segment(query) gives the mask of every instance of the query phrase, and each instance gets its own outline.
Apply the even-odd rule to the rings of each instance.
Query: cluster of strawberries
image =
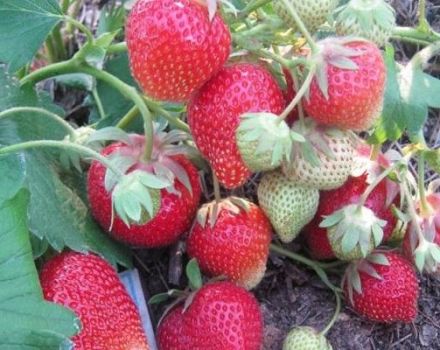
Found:
[[[414,205],[421,222],[420,226],[404,225],[392,211],[407,202],[383,172],[394,165],[382,154],[375,160],[370,160],[371,151],[353,132],[368,130],[380,114],[384,94],[386,71],[380,50],[373,42],[342,37],[320,40],[307,58],[309,65],[283,71],[288,87],[284,92],[264,62],[226,62],[231,52],[231,33],[218,13],[209,18],[207,8],[190,0],[138,0],[131,12],[127,25],[126,35],[132,72],[145,94],[155,99],[187,103],[187,115],[192,138],[199,151],[211,166],[215,179],[228,190],[240,187],[255,173],[263,173],[258,189],[258,205],[239,197],[218,198],[199,207],[202,192],[198,171],[188,156],[188,135],[178,131],[155,130],[151,159],[144,159],[145,137],[138,135],[127,135],[101,151],[124,173],[123,179],[117,179],[111,169],[94,160],[90,168],[88,178],[89,201],[95,219],[118,240],[135,247],[156,248],[176,243],[187,231],[187,253],[197,260],[203,273],[210,277],[224,276],[228,281],[212,282],[194,291],[185,303],[175,305],[164,317],[158,328],[159,349],[260,349],[262,345],[263,322],[256,299],[247,291],[257,286],[264,275],[274,231],[283,243],[289,243],[303,231],[312,257],[319,259],[338,259],[351,262],[343,279],[345,294],[354,309],[371,320],[383,322],[411,322],[417,315],[418,281],[411,263],[414,251],[425,249],[424,264],[434,271],[439,263],[438,251],[429,246],[440,243],[439,196],[433,193],[428,196],[430,211]],[[41,275],[46,298],[70,307],[80,315],[84,329],[75,339],[78,349],[104,348],[109,349],[143,349],[147,347],[131,304],[111,272],[97,256],[66,253],[48,264]],[[300,349],[299,342],[310,341],[330,347],[319,335],[307,329],[296,329],[286,341],[285,349]],[[407,230],[404,249],[408,259],[396,251],[375,249],[380,245],[397,239]],[[327,16],[318,17],[307,8],[300,15],[310,30],[322,24]],[[112,336],[100,338],[92,329],[97,322],[107,322]],[[416,232],[422,227],[435,233],[423,243]],[[83,297],[108,306],[98,310],[90,303],[84,303]],[[286,19],[285,7],[277,0],[274,8]],[[334,2],[326,1],[319,11],[334,10]],[[306,99],[301,87],[294,84],[297,79],[308,85]],[[121,317],[117,322],[107,312],[117,308]],[[87,276],[93,276],[94,292],[85,289],[90,285]],[[302,106],[308,118],[302,117]]]

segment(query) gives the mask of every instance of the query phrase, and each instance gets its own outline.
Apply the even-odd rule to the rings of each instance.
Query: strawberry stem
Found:
[[[56,76],[71,73],[85,73],[105,82],[119,91],[125,97],[133,101],[137,108],[139,108],[144,120],[145,140],[145,149],[143,157],[144,161],[148,162],[151,158],[153,146],[153,141],[154,131],[151,113],[141,96],[135,88],[127,84],[118,78],[107,72],[103,71],[84,63],[75,57],[70,60],[53,64],[42,68],[24,77],[20,82],[22,86],[26,84],[35,84],[40,81]]]
[[[373,145],[370,156],[370,158],[372,161],[376,161],[378,158],[382,148],[382,145],[380,144],[377,144]]]
[[[97,152],[87,147],[80,145],[68,142],[63,141],[45,140],[37,140],[35,141],[30,141],[2,147],[0,149],[0,155],[20,152],[28,149],[39,148],[57,148],[57,149],[73,151],[77,153],[91,158],[101,163],[120,177],[125,175],[117,168],[113,164],[109,159],[103,156]]]
[[[307,41],[311,49],[312,53],[316,53],[318,50],[318,48],[310,33],[307,29],[294,7],[289,0],[280,0],[283,2],[284,6],[296,24],[298,28],[303,35]]]
[[[107,50],[108,53],[111,54],[123,53],[127,51],[128,49],[126,42],[119,42],[121,43],[114,44],[109,46]]]
[[[67,122],[61,117],[54,113],[42,108],[34,107],[14,107],[0,112],[0,120],[4,118],[16,116],[20,113],[29,113],[40,114],[56,122],[62,126],[67,132],[72,140],[75,140],[76,136],[76,132],[74,128]]]
[[[319,263],[304,257],[275,244],[271,244],[270,249],[271,251],[280,255],[285,256],[293,260],[301,263],[313,269],[317,274],[325,285],[330,289],[336,293],[341,292],[341,289],[335,286],[330,282],[326,273]]]
[[[420,208],[421,214],[424,218],[424,216],[428,216],[432,210],[426,198],[426,194],[424,181],[425,177],[425,155],[424,151],[419,153],[418,172],[418,188],[420,199]]]
[[[316,64],[312,64],[306,77],[301,87],[294,98],[289,104],[280,116],[278,120],[279,124],[281,121],[285,120],[291,112],[305,95],[308,90],[313,79],[316,71]]]
[[[300,100],[298,103],[298,112],[301,128],[302,131],[306,130],[305,129],[305,118],[303,106]],[[295,91],[298,91],[299,83],[298,75],[296,69],[292,69],[291,72],[295,88]]]
[[[400,41],[407,42],[420,45],[427,46],[432,43],[438,41],[440,37],[440,34],[437,33],[431,30],[429,33],[425,33],[413,28],[409,27],[395,27],[392,34],[392,39],[398,40]]]
[[[339,316],[341,309],[341,298],[338,292],[334,290],[333,292],[334,292],[336,300],[336,306],[334,314],[332,318],[325,328],[319,334],[325,336],[330,330],[333,326],[337,320]]]
[[[428,64],[430,59],[437,54],[440,50],[440,40],[437,39],[437,41],[430,45],[426,47],[422,50],[415,54],[409,63],[412,67],[412,68],[421,67],[423,70],[427,64]]]
[[[426,18],[426,0],[419,0],[418,7],[418,18],[419,24],[417,29],[422,32],[429,32],[430,28],[430,26]]]
[[[83,24],[72,17],[68,16],[65,16],[63,17],[64,21],[65,21],[70,24],[74,27],[78,29],[85,34],[89,43],[93,43],[94,41],[94,37],[92,33],[88,27]]]
[[[366,201],[377,186],[392,172],[398,167],[401,166],[402,162],[405,158],[404,158],[400,161],[396,162],[390,167],[384,171],[368,186],[366,190],[361,197],[359,201],[358,207],[359,211],[364,206]]]
[[[420,226],[419,223],[419,219],[414,204],[414,200],[411,194],[407,181],[405,181],[402,186],[403,188],[404,195],[405,195],[409,213],[412,223],[415,227],[418,236],[419,244],[419,245],[426,241]]]

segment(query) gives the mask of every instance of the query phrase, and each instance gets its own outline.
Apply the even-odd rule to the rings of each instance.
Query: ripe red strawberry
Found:
[[[132,9],[127,21],[126,36],[131,69],[134,76],[146,94],[156,99],[175,101],[185,101],[220,69],[229,57],[231,46],[231,37],[227,26],[218,14],[210,21],[207,7],[191,0],[183,0],[179,1],[171,0],[138,0]]]
[[[368,129],[381,112],[385,85],[386,71],[383,59],[380,51],[375,44],[365,41],[349,41],[343,38],[322,40],[319,44],[322,58],[326,64],[320,67],[324,74],[317,74],[311,83],[309,97],[304,104],[307,114],[321,124],[332,125],[340,128],[361,131]],[[347,60],[351,59],[352,63],[347,64]]]
[[[208,212],[214,210],[215,202],[207,204],[199,210],[197,222],[194,224],[187,242],[188,253],[191,257],[196,258],[202,271],[211,276],[225,276],[242,286],[248,289],[254,288],[263,278],[269,253],[269,247],[272,236],[272,231],[270,223],[262,210],[254,204],[242,199],[232,197],[221,201],[219,206],[215,223],[211,226],[207,217]]]
[[[106,190],[105,183],[106,168],[100,162],[94,161],[89,169],[88,180],[88,193],[91,210],[94,217],[105,230],[109,230],[115,238],[131,245],[150,248],[165,246],[173,243],[185,232],[189,230],[200,200],[201,190],[197,168],[183,155],[167,155],[168,148],[162,149],[161,138],[166,136],[156,135],[152,162],[146,163],[140,160],[144,149],[144,137],[139,135],[130,135],[131,145],[120,142],[110,145],[103,150],[102,154],[110,157],[117,156],[122,163],[128,160],[129,164],[128,173],[138,170],[157,173],[164,172],[168,177],[168,172],[175,170],[174,189],[167,188],[159,191],[161,199],[157,206],[157,214],[150,220],[145,223],[132,223],[128,226],[116,213],[112,223],[112,195]],[[187,189],[190,185],[192,193]]]
[[[260,350],[262,346],[263,321],[259,306],[254,296],[245,290],[229,282],[218,282],[205,285],[197,291],[191,304],[185,311],[182,305],[174,308],[163,320],[159,325],[157,334],[159,349],[164,350],[183,350],[204,349],[233,350],[237,349],[254,350]]]
[[[352,177],[341,187],[337,189],[329,191],[320,191],[320,200],[317,212],[313,221],[305,229],[308,246],[313,256],[320,259],[331,259],[335,257],[327,237],[327,230],[320,228],[319,225],[322,221],[323,216],[329,215],[349,204],[353,204],[358,203],[362,195],[368,187],[367,174],[363,174],[362,176]],[[387,224],[384,228],[384,241],[388,240],[392,233],[396,225],[397,219],[390,213],[391,209],[385,205],[387,196],[387,191],[386,182],[382,181],[373,191],[366,201],[365,206],[373,211],[380,219],[387,220]]]
[[[40,275],[42,289],[46,300],[62,305],[73,310],[80,319],[82,326],[81,332],[72,338],[76,350],[148,350],[149,347],[141,325],[141,320],[135,305],[120,281],[116,272],[106,261],[96,255],[71,252],[65,252],[53,258],[44,265]]]
[[[417,314],[417,303],[419,294],[417,277],[412,266],[404,257],[397,253],[391,252],[383,252],[379,254],[374,254],[369,258],[349,267],[344,284],[344,289],[355,311],[373,321],[388,323],[401,321],[407,323],[414,321]]]
[[[261,66],[255,64],[239,63],[224,68],[206,84],[202,88],[199,92],[190,102],[188,109],[188,118],[191,131],[197,146],[201,152],[210,163],[214,170],[220,182],[227,188],[235,188],[245,183],[251,174],[241,158],[236,141],[236,130],[240,122],[240,117],[243,113],[252,112],[270,112],[276,114],[281,113],[284,107],[284,102],[282,92],[273,76]]]

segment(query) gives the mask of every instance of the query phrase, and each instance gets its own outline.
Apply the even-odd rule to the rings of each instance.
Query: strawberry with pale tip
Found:
[[[389,251],[377,251],[367,258],[353,263],[348,267],[343,280],[344,290],[348,297],[349,302],[356,312],[372,321],[387,323],[398,322],[402,322],[409,323],[415,320],[417,313],[417,306],[419,294],[419,288],[416,274],[412,266],[404,257],[397,253]]]
[[[235,197],[230,197],[217,202],[215,201],[204,205],[198,212],[196,221],[191,230],[187,243],[188,254],[197,260],[202,271],[212,277],[223,276],[247,289],[253,289],[263,279],[269,253],[269,247],[272,237],[272,229],[269,221],[262,210],[256,205],[244,199]]]
[[[312,118],[306,118],[304,122],[300,121],[295,122],[292,128],[295,132],[302,134],[307,141],[298,145],[292,152],[292,157],[289,162],[284,162],[282,169],[285,176],[290,180],[301,186],[316,188],[320,190],[329,190],[337,188],[341,186],[346,182],[352,171],[356,150],[352,138],[348,132],[339,130],[334,128],[329,128],[318,125]]]
[[[295,239],[303,228],[306,225],[312,220],[316,212],[319,202],[319,190],[312,188],[307,188],[299,186],[289,180],[279,171],[274,171],[264,175],[258,187],[258,196],[259,204],[270,220],[281,241],[288,243]]]

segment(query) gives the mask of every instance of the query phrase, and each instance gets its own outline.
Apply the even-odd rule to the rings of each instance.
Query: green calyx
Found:
[[[327,228],[328,237],[333,250],[337,258],[348,261],[364,258],[369,254],[382,242],[383,236],[383,228],[387,222],[377,218],[373,211],[367,207],[356,204],[345,206],[345,207],[328,216],[321,222],[320,227]]]
[[[241,116],[241,121],[236,133],[236,138],[239,151],[244,162],[249,169],[254,172],[268,171],[275,169],[280,166],[283,160],[290,161],[293,142],[303,142],[306,140],[298,133],[291,131],[289,127],[285,121],[279,119],[279,117],[270,113],[247,113]]]
[[[274,171],[264,175],[259,185],[257,193],[260,206],[267,215],[280,239],[285,243],[288,243],[295,239],[303,228],[306,225],[312,220],[316,213],[319,202],[319,192],[317,189],[301,187],[290,181],[280,172]]]
[[[337,188],[341,186],[346,182],[352,171],[354,163],[354,158],[356,150],[354,144],[348,132],[339,130],[334,128],[329,128],[318,125],[312,118],[304,118],[304,125],[299,121],[292,126],[293,131],[302,131],[306,140],[293,150],[292,154],[292,158],[290,162],[283,162],[282,167],[282,171],[287,178],[301,186],[316,188],[320,190],[329,190]]]
[[[374,42],[379,46],[384,46],[388,41],[392,33],[395,26],[395,11],[388,3],[383,0],[351,0],[351,1],[337,9],[335,22],[336,31],[338,35],[350,35],[363,37]]]
[[[315,78],[320,90],[325,98],[329,100],[328,84],[329,86],[328,77],[328,66],[331,65],[340,69],[347,70],[358,70],[358,66],[352,59],[352,58],[361,56],[365,54],[364,50],[347,47],[346,45],[352,42],[366,41],[364,39],[351,37],[347,38],[337,38],[331,37],[326,39],[322,40],[317,43],[318,49],[317,53],[312,56],[311,59],[316,62],[316,69]]]
[[[363,293],[360,275],[360,272],[364,273],[370,276],[379,280],[384,279],[378,273],[374,267],[376,265],[388,266],[390,265],[389,261],[385,255],[380,251],[376,251],[365,258],[354,262],[350,264],[347,268],[343,278],[342,284],[346,285],[349,298],[352,305],[354,305],[353,297],[353,293],[361,294]]]
[[[440,264],[440,246],[435,242],[437,234],[436,226],[434,220],[434,216],[425,219],[421,222],[420,229],[421,236],[418,235],[418,230],[413,226],[419,224],[413,222],[408,233],[410,236],[410,246],[412,251],[415,264],[418,269],[421,273],[425,272],[430,274],[438,271]]]
[[[332,350],[332,346],[327,340],[324,335],[319,334],[314,328],[310,327],[302,326],[304,327],[297,327],[292,329],[287,336],[283,344],[282,350]]]
[[[160,209],[161,199],[160,190],[171,185],[168,180],[141,170],[137,170],[123,176],[114,187],[112,193],[112,200],[114,213],[128,226],[132,224],[139,225],[145,224],[154,217]]]

